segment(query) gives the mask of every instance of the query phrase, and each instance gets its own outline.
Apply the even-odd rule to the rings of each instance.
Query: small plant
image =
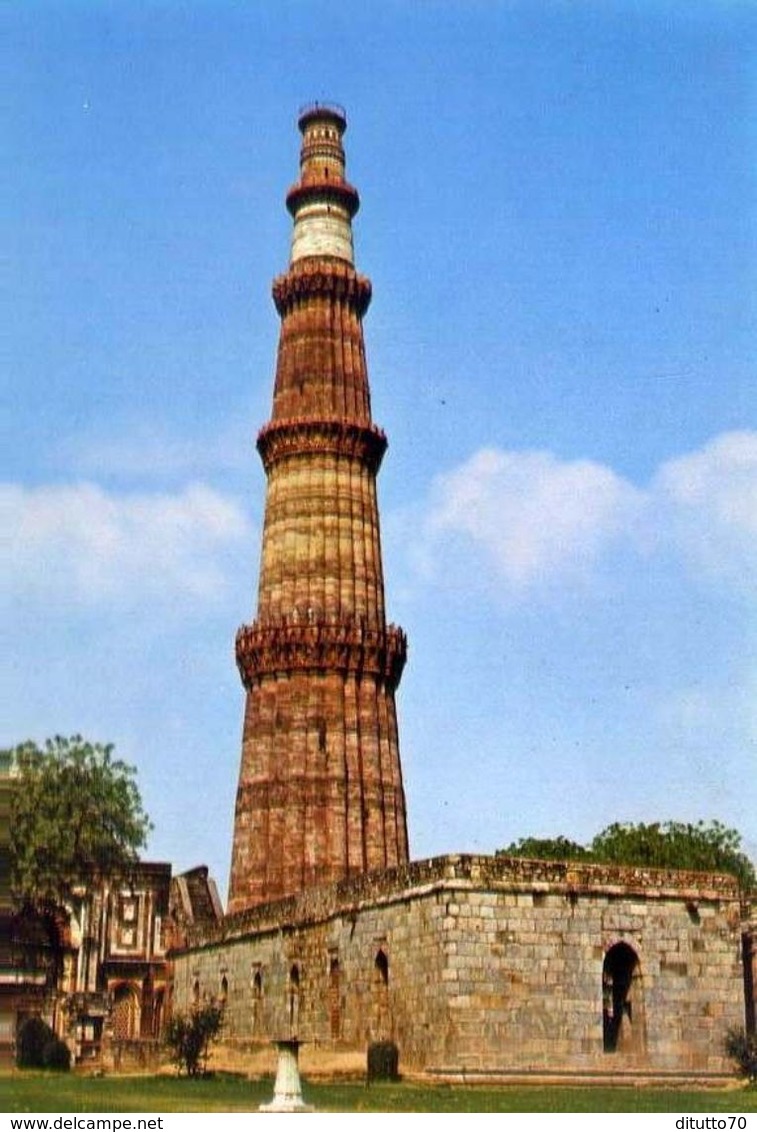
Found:
[[[373,1042],[368,1046],[367,1057],[367,1081],[397,1081],[399,1077],[398,1067],[399,1059],[399,1050],[395,1043],[389,1041]]]
[[[735,1028],[728,1031],[725,1043],[726,1054],[735,1062],[738,1075],[747,1079],[751,1086],[757,1085],[757,1034],[748,1034],[742,1029]]]
[[[70,1069],[70,1052],[67,1046],[41,1018],[33,1017],[28,1019],[21,1025],[18,1036],[16,1060],[18,1068],[30,1068],[66,1071]]]
[[[223,1008],[213,1003],[197,1008],[186,1014],[175,1014],[168,1021],[165,1040],[171,1051],[179,1073],[183,1071],[191,1078],[206,1074],[207,1061],[210,1045],[217,1038],[221,1028],[223,1016]]]

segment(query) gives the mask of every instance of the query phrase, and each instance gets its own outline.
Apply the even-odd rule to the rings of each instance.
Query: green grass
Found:
[[[346,1112],[568,1112],[757,1112],[757,1090],[629,1088],[625,1087],[453,1086],[406,1083],[365,1086],[360,1083],[304,1083],[305,1100],[321,1111]],[[71,1075],[20,1073],[0,1077],[0,1110],[12,1112],[149,1112],[252,1111],[272,1098],[272,1080],[251,1081],[230,1076],[191,1080],[168,1077],[132,1077],[82,1078]]]

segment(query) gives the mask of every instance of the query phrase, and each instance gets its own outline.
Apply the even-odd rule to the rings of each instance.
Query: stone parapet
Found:
[[[592,895],[622,899],[626,905],[636,897],[645,901],[676,899],[691,903],[693,915],[699,903],[731,902],[739,910],[739,888],[736,879],[730,875],[689,871],[461,854],[432,858],[389,869],[355,875],[334,884],[318,887],[283,900],[255,907],[226,917],[217,927],[190,935],[188,949],[247,935],[325,921],[333,917],[349,915],[370,905],[383,906],[442,891],[501,892],[559,895],[567,900]]]

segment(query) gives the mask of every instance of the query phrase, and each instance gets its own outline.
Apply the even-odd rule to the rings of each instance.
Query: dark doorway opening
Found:
[[[290,1037],[294,1038],[298,1037],[299,1025],[300,999],[300,971],[298,965],[295,964],[290,968],[288,994],[288,1008]]]
[[[605,956],[602,975],[603,1007],[603,1047],[605,1052],[641,1053],[644,1047],[644,1026],[641,972],[638,956],[632,947],[624,942],[619,942],[609,949]]]
[[[341,976],[339,958],[331,957],[329,967],[329,1009],[330,1035],[332,1040],[337,1041],[341,1038]]]

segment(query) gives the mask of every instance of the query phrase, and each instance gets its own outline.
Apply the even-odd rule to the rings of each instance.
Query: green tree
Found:
[[[615,823],[607,827],[594,838],[590,847],[593,858],[597,861],[653,867],[729,873],[737,877],[742,887],[748,890],[754,888],[756,881],[754,866],[743,851],[741,834],[717,821],[690,823],[667,821],[647,824]]]
[[[576,842],[558,834],[556,838],[548,838],[528,837],[522,838],[501,850],[497,850],[497,855],[529,858],[541,860],[592,860],[590,850]]]
[[[16,1055],[16,1063],[19,1068],[46,1069],[62,1071],[70,1070],[70,1052],[67,1046],[41,1018],[33,1016],[26,1019],[19,1028]]]
[[[210,1045],[217,1037],[221,1028],[223,1017],[223,1008],[214,1002],[194,1009],[186,1014],[177,1013],[172,1016],[167,1023],[165,1040],[173,1055],[179,1074],[184,1070],[191,1078],[205,1073]]]
[[[727,873],[734,875],[745,890],[754,889],[757,883],[754,865],[743,851],[741,834],[714,820],[709,822],[685,823],[672,821],[649,823],[613,823],[596,835],[587,847],[560,835],[554,838],[522,838],[499,852],[503,855],[550,860],[578,860],[590,862]]]
[[[54,907],[72,896],[77,886],[88,880],[126,874],[145,844],[151,826],[134,779],[134,768],[113,757],[113,746],[89,743],[77,735],[70,738],[54,737],[42,748],[29,741],[9,752],[17,770],[11,794],[11,884],[16,903],[37,908]]]

